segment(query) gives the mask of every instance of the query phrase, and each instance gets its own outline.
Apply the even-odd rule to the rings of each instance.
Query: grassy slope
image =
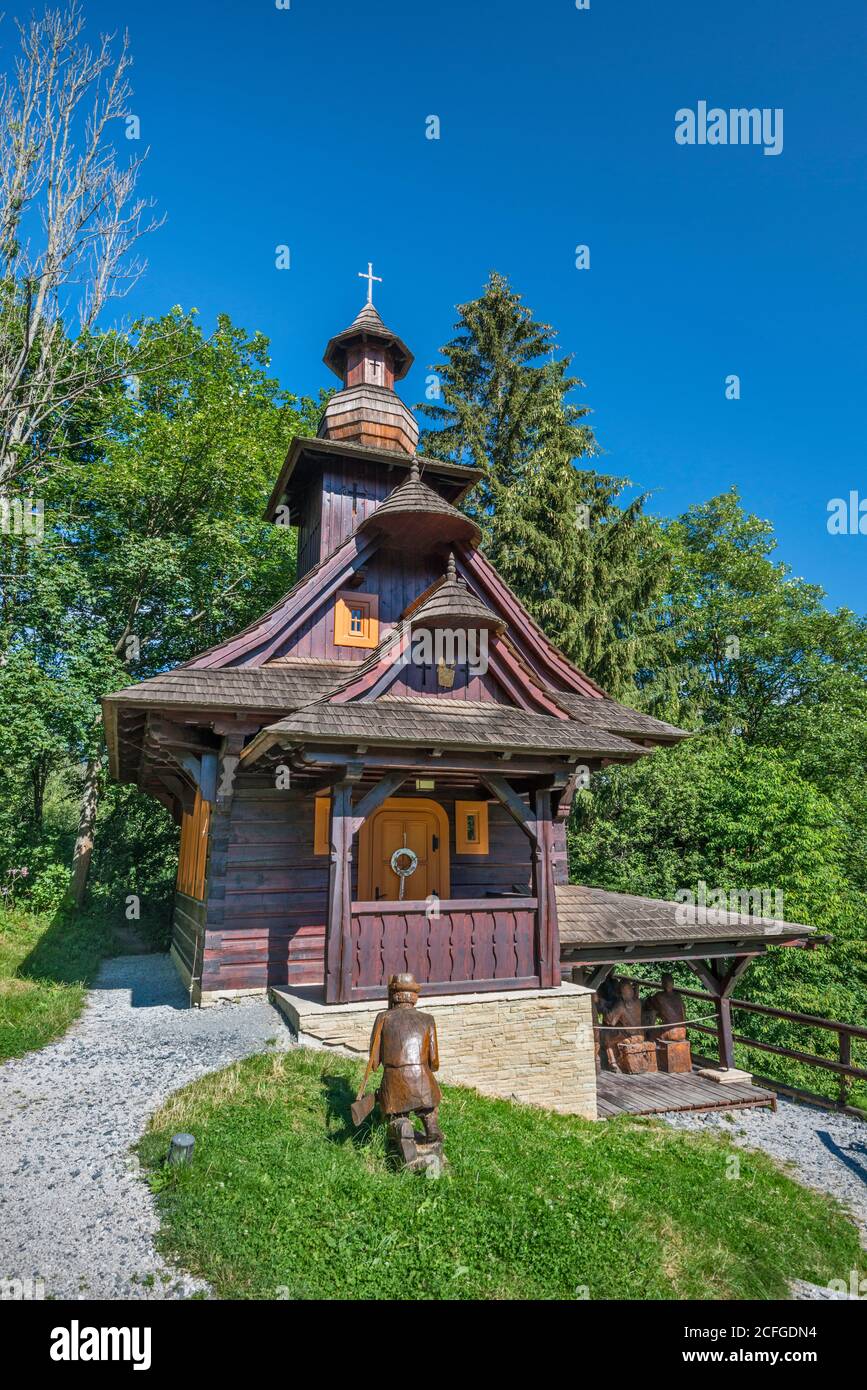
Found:
[[[598,1125],[481,1097],[468,1090],[447,1087],[441,1114],[453,1175],[437,1183],[387,1168],[382,1126],[372,1121],[355,1133],[347,1117],[361,1069],[346,1059],[302,1049],[285,1054],[257,1056],[178,1091],[155,1117],[140,1150],[160,1199],[163,1250],[209,1280],[222,1298],[575,1299],[585,1285],[590,1298],[785,1298],[788,1278],[801,1277],[821,1282],[847,1275],[862,1262],[855,1228],[825,1199],[789,1181],[764,1157],[739,1153],[740,1177],[727,1178],[728,1145],[717,1140],[678,1133],[658,1123],[624,1120]],[[185,1171],[161,1166],[170,1134],[182,1129],[197,1136],[196,1161]]]
[[[35,914],[14,908],[10,911],[0,910],[0,1061],[21,1055],[61,1036],[81,1011],[88,986],[108,945],[109,933],[100,917],[77,914]]]

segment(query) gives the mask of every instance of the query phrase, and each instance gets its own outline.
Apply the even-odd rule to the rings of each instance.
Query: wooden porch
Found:
[[[675,1112],[735,1109],[750,1107],[767,1107],[776,1110],[776,1095],[749,1083],[720,1083],[701,1076],[694,1066],[692,1073],[680,1074],[654,1073],[642,1075],[628,1075],[605,1071],[597,1072],[597,1106],[599,1119],[611,1119],[623,1114],[640,1115],[655,1115]]]
[[[481,992],[539,987],[538,899],[512,896],[504,898],[428,901],[394,901],[385,908],[382,901],[351,903],[350,953],[351,999],[358,1000],[384,998],[389,976],[409,970],[428,993]]]

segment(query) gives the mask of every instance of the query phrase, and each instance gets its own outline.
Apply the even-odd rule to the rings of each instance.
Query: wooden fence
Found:
[[[853,1079],[867,1082],[867,1069],[852,1064],[852,1038],[867,1039],[867,1028],[734,998],[729,1001],[733,1012],[751,1013],[787,1021],[802,1026],[832,1032],[837,1035],[837,1060],[764,1041],[736,1032],[732,1034],[734,1042],[753,1049],[782,1056],[833,1073],[838,1079],[837,1109],[863,1117],[863,1110],[849,1105],[849,1087]],[[763,1081],[786,1093],[806,1099],[827,1102],[828,1098],[791,1086],[768,1077],[758,1077]],[[714,998],[709,992],[678,988],[681,995],[714,1004]],[[717,1036],[717,1027],[711,1023],[691,1023],[687,1020],[688,1027],[696,1031]],[[635,986],[661,990],[661,983],[627,976]]]

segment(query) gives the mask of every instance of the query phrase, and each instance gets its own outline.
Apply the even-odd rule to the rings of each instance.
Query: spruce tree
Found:
[[[589,408],[568,399],[583,382],[570,373],[572,356],[558,357],[554,328],[536,320],[503,276],[493,272],[480,298],[460,306],[454,338],[442,349],[444,360],[432,368],[439,378],[441,399],[417,408],[438,427],[424,432],[421,449],[430,456],[470,464],[482,470],[483,477],[467,501],[467,508],[482,529],[486,553],[535,618],[570,658],[611,694],[635,696],[635,683],[646,665],[658,666],[660,633],[648,613],[663,585],[668,568],[667,549],[659,530],[644,514],[644,495],[619,505],[629,481],[576,466],[575,460],[592,457],[599,449],[587,419]]]

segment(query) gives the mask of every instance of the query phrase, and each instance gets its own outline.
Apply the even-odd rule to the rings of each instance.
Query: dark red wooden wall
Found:
[[[252,777],[239,778],[231,808],[224,871],[210,873],[208,885],[209,900],[221,902],[221,921],[198,939],[198,968],[203,992],[323,982],[329,857],[313,854],[313,811],[311,798],[291,791],[280,791]],[[489,808],[489,852],[487,856],[456,855],[454,834],[456,793],[443,791],[432,796],[447,809],[450,826],[451,897],[484,899],[484,895],[531,891],[529,840],[501,806],[493,802]],[[197,948],[189,901],[177,899],[174,944],[190,970]],[[357,839],[353,870],[353,897],[357,895]],[[431,796],[409,785],[403,795]]]

